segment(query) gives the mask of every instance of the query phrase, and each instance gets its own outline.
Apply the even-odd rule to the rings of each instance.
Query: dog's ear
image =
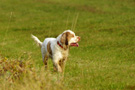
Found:
[[[68,33],[66,33],[66,36],[65,45],[68,45]]]
[[[63,44],[68,45],[68,34],[67,33],[63,33],[61,37],[60,42]]]

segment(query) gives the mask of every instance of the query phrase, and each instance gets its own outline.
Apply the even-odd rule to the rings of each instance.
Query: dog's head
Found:
[[[70,46],[74,46],[78,47],[79,46],[78,42],[80,41],[80,37],[75,35],[75,33],[74,32],[70,30],[68,30],[64,31],[60,36],[60,39],[59,40],[63,47],[65,47],[65,48]]]

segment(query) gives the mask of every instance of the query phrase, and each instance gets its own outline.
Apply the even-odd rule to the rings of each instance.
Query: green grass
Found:
[[[46,81],[46,80],[50,79],[49,75],[43,78],[42,74],[50,73],[52,78],[57,78],[42,88],[39,87],[40,84],[32,81],[28,82],[29,77],[26,78],[26,82],[22,79],[22,82],[25,82],[18,85],[16,81],[13,85],[8,85],[11,83],[5,82],[5,77],[0,83],[4,82],[2,88],[5,84],[10,86],[4,90],[11,89],[17,89],[25,86],[27,81],[28,85],[33,86],[37,85],[37,89],[42,89],[47,88],[47,85],[53,86],[54,85],[58,85],[57,89],[63,89],[96,90],[121,90],[125,89],[134,90],[135,88],[135,0],[64,0],[25,0],[21,1],[17,0],[1,0],[0,3],[0,54],[4,57],[11,59],[29,61],[29,57],[30,55],[30,60],[34,63],[33,67],[37,70],[36,75],[40,74],[42,79]],[[49,68],[50,72],[45,72],[39,73],[44,65],[43,64],[41,56],[40,49],[36,47],[34,42],[29,35],[34,34],[42,41],[47,37],[56,37],[66,29],[70,29],[74,31],[78,35],[81,37],[80,46],[77,48],[71,48],[68,60],[66,64],[66,68],[64,73],[64,77],[62,81],[58,79],[60,79],[59,74],[53,74],[51,59],[49,62]],[[31,87],[22,88],[23,89],[34,89]],[[43,82],[41,78],[38,82]],[[48,86],[51,90],[56,88],[51,88]],[[56,83],[60,81],[59,85]]]

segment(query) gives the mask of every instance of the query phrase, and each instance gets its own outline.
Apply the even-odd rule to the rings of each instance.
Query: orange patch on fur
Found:
[[[61,43],[65,44],[64,43],[69,41],[73,36],[74,38],[74,35],[69,32],[65,32],[67,33],[63,33],[61,37],[61,41],[60,39]]]
[[[75,36],[69,32],[65,32],[67,33],[67,37],[68,41]]]
[[[66,41],[66,33],[63,33],[61,37],[60,41],[63,45]]]

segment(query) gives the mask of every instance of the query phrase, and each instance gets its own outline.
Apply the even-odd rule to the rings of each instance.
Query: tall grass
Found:
[[[63,78],[58,74],[54,72],[46,71],[45,71],[44,67],[38,68],[40,69],[35,68],[34,64],[35,65],[32,61],[33,60],[27,59],[26,61],[16,60],[12,59],[14,60],[10,60],[7,58],[2,58],[1,56],[0,61],[0,89],[3,90],[19,90],[17,89],[22,90],[45,90],[43,89],[51,90],[55,90],[53,89],[57,90],[64,89]]]

